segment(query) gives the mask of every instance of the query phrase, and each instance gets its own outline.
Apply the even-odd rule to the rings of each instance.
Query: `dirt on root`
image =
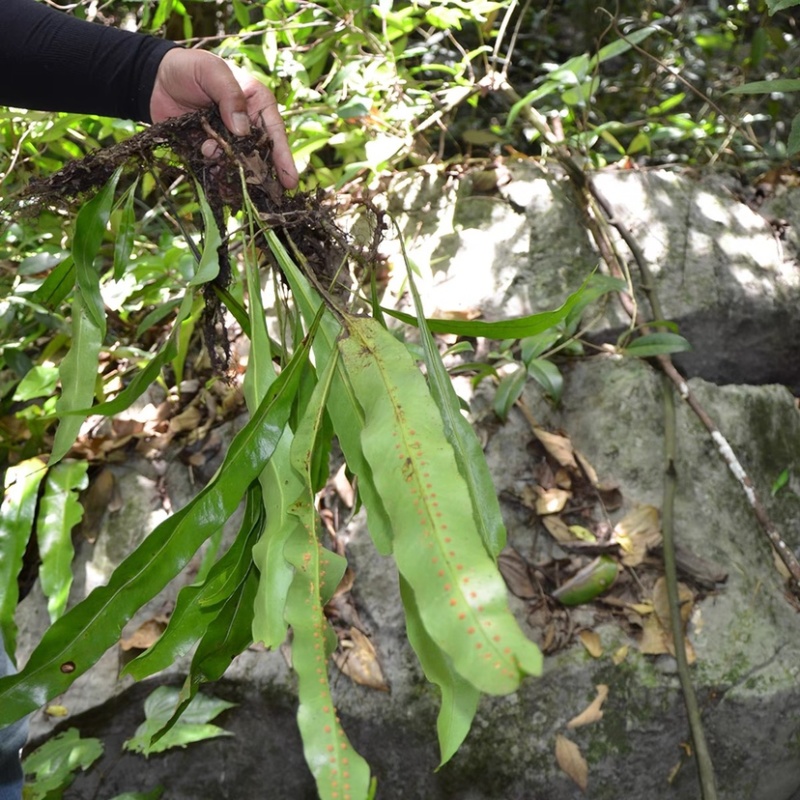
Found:
[[[196,112],[155,124],[121,143],[95,151],[84,158],[70,163],[45,179],[33,182],[14,200],[27,214],[45,206],[70,206],[96,193],[118,169],[131,177],[151,169],[163,189],[181,175],[191,178],[201,188],[214,215],[222,240],[219,250],[219,275],[204,288],[206,306],[203,323],[206,345],[215,370],[222,372],[229,359],[229,346],[218,289],[226,287],[232,279],[226,227],[226,209],[236,212],[244,206],[242,174],[250,201],[263,226],[274,230],[288,251],[318,286],[330,288],[331,294],[345,300],[348,291],[336,289],[344,265],[350,262],[363,274],[379,263],[378,251],[383,227],[380,213],[368,202],[360,201],[374,218],[372,241],[357,246],[337,224],[334,210],[321,193],[287,192],[280,183],[271,160],[272,142],[264,130],[254,127],[249,135],[237,138],[226,129],[216,109]],[[215,139],[220,151],[215,158],[206,158],[200,149],[207,139]],[[266,261],[277,267],[262,234],[257,243]]]

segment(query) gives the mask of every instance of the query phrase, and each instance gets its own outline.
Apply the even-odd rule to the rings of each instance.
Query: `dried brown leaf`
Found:
[[[615,651],[611,657],[612,662],[614,665],[618,665],[625,661],[628,655],[629,650],[629,646],[627,644],[621,646]]]
[[[556,734],[556,740],[555,753],[557,762],[561,770],[576,783],[582,791],[586,791],[588,783],[588,765],[576,744],[560,734]]]
[[[196,406],[189,406],[180,413],[170,419],[169,424],[169,430],[173,433],[196,430],[201,422],[203,415],[201,409]]]
[[[551,433],[541,428],[534,426],[533,433],[545,448],[550,456],[555,459],[557,463],[564,467],[577,471],[579,466],[576,461],[572,444],[569,438],[561,435]]]
[[[346,474],[346,464],[342,465],[333,477],[333,486],[337,494],[346,507],[353,508],[355,501],[355,491]]]
[[[572,542],[577,540],[570,530],[568,525],[559,517],[552,515],[542,517],[541,520],[545,527],[553,538],[558,542]]]
[[[544,489],[540,487],[536,487],[537,499],[535,505],[535,509],[536,513],[542,516],[558,513],[563,510],[571,496],[571,493],[565,490],[556,488],[548,489]]]
[[[167,627],[168,622],[168,618],[163,615],[159,615],[146,621],[139,626],[130,637],[125,638],[120,640],[120,648],[126,652],[130,650],[145,650],[155,643]]]
[[[579,464],[582,471],[593,487],[597,488],[599,485],[599,479],[596,471],[588,460],[583,454],[576,450],[575,449],[574,454],[576,459]]]
[[[599,636],[595,631],[589,630],[582,630],[579,634],[579,639],[589,654],[594,658],[598,658],[602,656],[603,652],[602,644]]]
[[[572,729],[594,723],[602,719],[603,715],[602,706],[609,694],[609,686],[602,684],[596,686],[597,691],[597,695],[593,701],[580,714],[576,716],[567,723],[567,728]]]
[[[377,654],[369,638],[358,629],[351,626],[349,630],[349,639],[340,641],[340,649],[333,654],[334,661],[343,674],[350,678],[354,683],[378,690],[388,692],[389,688],[377,658]]]
[[[498,556],[498,567],[504,579],[509,590],[515,595],[523,599],[531,599],[537,596],[536,590],[531,578],[528,564],[522,556],[515,550],[507,548]]]
[[[617,543],[623,551],[621,560],[624,565],[632,567],[637,566],[642,563],[648,552],[660,544],[662,539],[661,535],[658,509],[650,505],[641,505],[628,514],[616,524],[612,533],[611,541]]]

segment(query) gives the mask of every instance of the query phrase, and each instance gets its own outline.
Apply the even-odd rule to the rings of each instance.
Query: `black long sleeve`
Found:
[[[150,122],[149,103],[159,64],[165,53],[175,45],[160,39],[82,21],[32,0],[0,0],[0,105],[10,105],[39,110],[91,113]]]

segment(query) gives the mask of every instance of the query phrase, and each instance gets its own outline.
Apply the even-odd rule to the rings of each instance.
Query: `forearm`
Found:
[[[175,45],[169,42],[79,20],[31,0],[0,0],[0,104],[42,110],[71,111],[150,121],[150,99],[159,65],[165,53]]]

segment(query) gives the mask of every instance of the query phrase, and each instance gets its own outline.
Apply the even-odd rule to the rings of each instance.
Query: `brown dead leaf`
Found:
[[[611,541],[617,543],[622,551],[622,564],[632,567],[640,565],[649,551],[661,543],[661,533],[658,509],[650,505],[641,505],[626,515],[616,525],[612,533]]]
[[[595,631],[589,630],[582,630],[579,634],[579,639],[589,654],[594,658],[598,658],[602,656],[603,652],[602,644],[599,636]]]
[[[389,692],[389,687],[385,679],[378,661],[376,652],[369,638],[355,627],[350,627],[349,632],[349,639],[340,640],[340,648],[335,652],[333,657],[336,664],[343,674],[350,678],[354,683],[382,691]]]
[[[577,471],[578,466],[575,460],[574,452],[570,438],[558,434],[554,434],[536,426],[533,426],[533,433],[545,448],[550,456],[554,458],[559,465]]]
[[[603,715],[602,706],[609,694],[609,686],[602,684],[596,686],[597,691],[597,695],[593,701],[580,714],[576,716],[567,723],[567,728],[572,729],[594,723],[602,719]]]
[[[531,579],[528,563],[517,551],[511,548],[506,548],[498,557],[498,567],[504,579],[509,590],[515,595],[523,599],[532,599],[538,595]]]
[[[543,516],[558,513],[563,510],[571,496],[570,492],[559,488],[546,489],[539,487],[535,487],[537,498],[534,509],[538,515]]]
[[[355,491],[346,474],[346,465],[343,463],[333,478],[333,486],[337,494],[343,503],[349,508],[353,508],[355,501]]]
[[[586,791],[588,783],[588,765],[576,744],[562,735],[557,733],[556,738],[555,754],[557,762],[562,771],[575,782],[582,791]]]
[[[593,487],[598,487],[599,483],[599,479],[596,471],[588,460],[583,454],[576,450],[575,449],[574,454],[576,459],[582,471]]]
[[[189,406],[177,415],[172,417],[169,422],[169,429],[171,433],[176,433],[186,431],[191,431],[197,429],[203,417],[203,413],[199,407],[195,406]]]
[[[644,622],[642,639],[640,645],[640,651],[644,654],[656,655],[668,653],[674,657],[675,649],[672,633],[669,614],[669,604],[666,587],[666,581],[664,577],[660,577],[656,582],[653,592],[653,601],[654,613],[646,617]],[[694,596],[686,585],[678,583],[678,588],[681,618],[684,630],[692,612]],[[687,662],[692,665],[696,660],[696,654],[689,639],[684,637]]]
[[[120,648],[125,652],[132,650],[145,650],[155,643],[167,627],[169,619],[163,615],[159,615],[146,621],[139,626],[130,637],[125,638],[120,640]]]
[[[563,543],[568,542],[572,542],[576,540],[568,525],[559,517],[551,515],[540,518],[543,524],[555,541]]]
[[[572,479],[568,471],[562,467],[561,467],[555,472],[554,479],[556,486],[562,489],[569,490],[572,488]]]

